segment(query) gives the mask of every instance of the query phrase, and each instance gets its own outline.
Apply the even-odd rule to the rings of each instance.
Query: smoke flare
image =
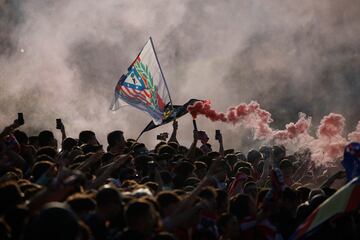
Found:
[[[317,135],[315,138],[308,133],[311,126],[311,118],[304,113],[299,113],[299,120],[295,123],[292,122],[285,125],[285,130],[279,130],[273,129],[269,126],[273,121],[271,113],[261,108],[258,102],[252,101],[248,104],[242,103],[237,106],[228,108],[225,113],[219,112],[213,109],[209,100],[199,101],[188,107],[188,110],[194,119],[200,114],[213,121],[218,121],[235,124],[240,123],[246,128],[254,131],[254,139],[261,140],[271,141],[276,144],[282,144],[287,145],[293,142],[297,142],[297,148],[309,148],[312,152],[312,158],[318,165],[330,163],[342,156],[344,148],[348,141],[342,135],[345,125],[345,119],[341,114],[331,113],[323,117],[317,130]],[[352,141],[356,141],[360,140],[360,121],[356,130],[347,136]]]

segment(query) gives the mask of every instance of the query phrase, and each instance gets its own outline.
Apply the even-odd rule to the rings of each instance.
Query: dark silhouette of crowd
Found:
[[[21,130],[21,122],[16,121],[3,129],[0,138],[0,239],[43,240],[87,240],[146,239],[161,240],[184,239],[285,239],[294,238],[297,228],[306,222],[310,215],[346,184],[346,174],[338,158],[332,165],[318,166],[311,159],[311,152],[307,149],[300,149],[290,155],[284,146],[265,146],[245,152],[225,148],[221,133],[217,132],[217,146],[210,146],[207,135],[200,131],[193,130],[193,143],[186,147],[177,139],[178,123],[173,121],[173,130],[168,139],[159,140],[155,148],[151,149],[141,142],[126,138],[126,129],[108,132],[106,146],[99,142],[95,133],[89,130],[81,131],[77,137],[66,136],[65,125],[60,122],[58,128],[62,135],[61,141],[57,142],[52,131],[44,130],[34,137]],[[360,239],[359,201],[354,210],[337,215],[320,224],[311,234],[305,233],[301,238],[312,239]]]

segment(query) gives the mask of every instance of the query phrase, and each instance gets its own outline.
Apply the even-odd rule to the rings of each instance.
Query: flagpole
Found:
[[[173,109],[173,104],[170,92],[168,88],[167,83],[165,78],[160,64],[158,59],[157,55],[152,39],[151,35],[150,38],[151,45],[153,49],[155,56],[157,62],[160,70],[160,72],[164,80],[165,86],[167,90],[169,95],[169,99],[171,104],[171,109]]]

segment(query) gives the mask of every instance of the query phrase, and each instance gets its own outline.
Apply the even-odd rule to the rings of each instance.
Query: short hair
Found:
[[[125,211],[125,218],[127,223],[129,227],[131,227],[137,224],[139,220],[143,220],[144,215],[148,212],[154,211],[153,210],[152,204],[147,201],[143,200],[136,200],[134,201],[129,203]]]
[[[143,143],[134,143],[131,148],[132,148],[133,151],[136,151],[142,148],[146,148],[146,145]]]
[[[88,143],[91,139],[91,138],[95,136],[95,133],[92,131],[88,130],[84,130],[79,133],[79,143],[80,145],[86,143]]]
[[[244,167],[245,168],[251,169],[252,167],[253,166],[249,163],[245,161],[241,161],[241,160],[237,162],[236,162],[233,167],[233,170],[235,173],[239,171],[237,170]]]
[[[82,212],[89,212],[94,210],[96,206],[96,204],[94,200],[89,195],[78,193],[77,193],[68,197],[67,202],[70,206],[72,210],[78,214]]]
[[[48,169],[54,165],[55,164],[49,161],[40,161],[38,162],[37,162],[33,165],[31,173],[32,173],[33,178],[33,182],[36,182]]]
[[[48,146],[44,146],[44,147],[39,148],[36,154],[38,156],[42,155],[46,155],[54,159],[55,159],[56,155],[57,155],[57,151],[52,147]]]
[[[293,165],[288,159],[284,159],[282,160],[281,160],[279,165],[280,169],[291,167],[292,169]]]
[[[163,191],[159,193],[158,193],[156,197],[156,200],[161,209],[163,209],[167,207],[172,204],[175,204],[181,202],[181,198],[178,195],[171,191]],[[163,212],[162,213],[163,215]]]
[[[38,136],[38,143],[40,147],[47,146],[52,146],[52,145],[54,141],[54,135],[51,131],[47,130],[43,130],[45,131],[41,131]]]
[[[55,163],[55,162],[54,158],[50,157],[50,156],[45,154],[41,154],[41,155],[36,156],[35,162],[46,161],[47,161]]]
[[[99,207],[105,207],[109,205],[110,204],[121,204],[122,202],[122,198],[119,192],[114,188],[108,187],[103,187],[105,188],[100,189],[96,195],[96,200],[98,208]]]
[[[199,193],[199,197],[203,199],[212,199],[216,200],[217,194],[216,190],[214,189],[216,188],[210,187],[206,187],[202,189]]]
[[[167,142],[161,141],[158,143],[157,143],[154,149],[154,152],[157,153],[158,153],[160,147],[167,144],[165,143]]]
[[[240,220],[250,215],[250,210],[249,206],[252,200],[251,200],[250,196],[243,194],[238,194],[230,200],[230,213],[234,215]]]
[[[109,146],[112,147],[119,141],[121,140],[123,136],[123,132],[119,130],[114,131],[110,132],[107,136],[107,141]]]
[[[149,181],[144,184],[152,193],[154,193],[158,192],[159,188],[159,184],[155,182],[151,181]]]
[[[64,239],[73,240],[77,239],[78,234],[80,229],[79,224],[75,215],[64,203],[57,202],[53,202],[45,205],[38,215],[36,215],[33,219],[28,225],[27,231],[25,231],[25,235],[24,239],[28,240],[31,239],[45,240],[46,239]]]
[[[194,187],[198,185],[200,181],[201,180],[195,177],[189,177],[185,180],[184,185],[187,186],[192,186]]]
[[[253,164],[255,162],[261,160],[262,156],[262,154],[258,151],[253,149],[249,151],[247,155],[247,161]]]
[[[313,189],[310,191],[308,200],[311,201],[314,196],[319,195],[325,196],[325,192],[321,189],[320,188],[316,188],[314,189]]]
[[[238,157],[234,154],[227,154],[224,159],[230,166],[232,166],[238,161]]]
[[[209,155],[205,155],[203,156],[199,158],[198,158],[196,162],[201,162],[205,163],[207,168],[212,164],[212,159]]]
[[[74,147],[78,145],[77,139],[76,141],[74,138],[69,137],[65,139],[64,140],[62,144],[62,150],[71,151],[73,148]]]
[[[247,194],[248,190],[249,190],[254,187],[255,187],[256,191],[257,190],[257,186],[255,182],[253,181],[249,181],[245,183],[244,186],[244,193]]]
[[[195,168],[191,162],[187,161],[182,161],[176,166],[175,170],[175,174],[177,175],[186,176],[186,177],[190,176],[192,172],[193,172]]]
[[[238,160],[242,161],[246,161],[246,157],[244,153],[240,152],[237,152],[235,155],[237,156]]]
[[[172,142],[174,141],[170,142],[169,141],[168,145],[173,148],[175,149],[176,153],[177,153],[179,148],[179,144],[176,142]]]
[[[246,167],[240,167],[239,169],[238,167],[237,173],[240,172],[244,173],[249,176],[251,176],[251,169],[250,169]]]
[[[207,164],[205,162],[201,161],[196,161],[194,162],[195,168],[195,170],[203,169],[207,170]]]
[[[208,153],[207,152],[207,156],[211,158],[212,159],[219,157],[221,154],[218,152],[213,151]]]
[[[273,150],[274,158],[281,158],[285,156],[286,154],[286,148],[282,145],[278,146],[273,146]]]
[[[176,150],[174,148],[167,144],[165,144],[161,146],[158,149],[158,153],[159,155],[166,154],[174,155],[176,152]]]

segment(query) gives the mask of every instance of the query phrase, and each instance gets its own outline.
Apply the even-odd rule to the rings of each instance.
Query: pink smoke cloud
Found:
[[[312,152],[312,158],[315,163],[319,165],[331,163],[342,157],[344,148],[348,141],[342,135],[345,125],[345,119],[341,114],[331,113],[323,117],[318,127],[316,137],[311,136],[309,133],[311,126],[311,118],[304,113],[300,113],[297,122],[293,122],[286,124],[284,130],[274,130],[269,126],[273,121],[271,113],[261,108],[258,102],[252,101],[248,104],[242,103],[237,106],[231,107],[224,113],[218,112],[212,108],[210,100],[199,101],[187,108],[190,113],[195,119],[198,115],[202,115],[213,121],[218,121],[235,124],[240,123],[245,127],[254,131],[254,139],[272,141],[277,144],[280,143],[285,145],[291,141],[297,141],[297,148],[310,148]],[[352,141],[360,141],[360,121],[356,130],[347,136]]]

